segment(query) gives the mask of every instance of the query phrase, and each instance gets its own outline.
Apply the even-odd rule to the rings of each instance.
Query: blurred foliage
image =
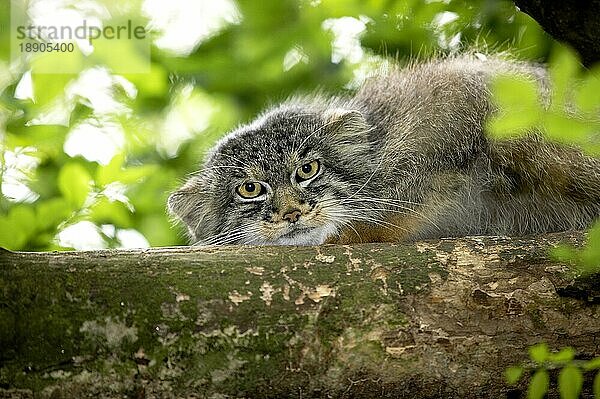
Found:
[[[540,343],[529,348],[529,355],[530,361],[526,364],[507,368],[504,373],[505,379],[509,385],[515,385],[528,374],[532,374],[530,378],[527,393],[527,399],[541,399],[545,397],[550,385],[550,370],[559,370],[557,379],[558,389],[561,399],[579,399],[583,386],[585,373],[590,373],[594,375],[592,385],[594,397],[600,399],[600,357],[589,360],[575,360],[576,351],[570,347],[565,347],[556,352],[551,352],[545,343]]]
[[[155,29],[147,73],[117,73],[124,62],[133,70],[142,68],[148,56],[135,42],[101,42],[86,59],[65,54],[22,62],[10,60],[11,15],[8,6],[0,9],[0,55],[0,247],[16,250],[78,249],[146,244],[154,246],[184,244],[183,236],[172,227],[164,210],[168,193],[179,185],[184,176],[196,170],[205,151],[226,131],[252,118],[258,111],[295,93],[320,89],[331,92],[352,89],[373,66],[390,57],[399,62],[473,49],[485,52],[509,51],[517,58],[550,63],[553,95],[549,109],[540,108],[536,88],[528,81],[499,78],[494,93],[503,111],[490,124],[490,130],[499,137],[518,136],[535,125],[543,127],[551,139],[582,145],[589,153],[598,154],[600,93],[599,70],[584,71],[572,51],[555,45],[533,20],[516,9],[510,0],[269,0],[261,2],[242,0],[233,3],[234,15],[226,15],[219,27],[199,37],[187,50],[161,45],[161,19],[187,33],[180,41],[186,42],[196,26],[211,22],[186,18],[186,8],[175,14],[148,11],[153,0],[92,0],[63,2],[71,10],[81,10],[83,4],[102,11],[101,18],[106,25],[128,19]],[[550,382],[548,368],[562,368],[557,381],[562,398],[578,397],[584,373],[600,369],[599,359],[583,362],[574,360],[574,350],[567,348],[552,354],[544,344],[531,348],[530,357],[536,367],[516,366],[506,370],[507,382],[514,384],[532,370],[528,397],[544,397]],[[590,245],[582,250],[560,247],[556,255],[591,272],[600,265],[600,224],[590,232]],[[162,3],[182,8],[198,4],[214,8],[217,3],[172,1]],[[595,395],[600,397],[600,372],[594,378]],[[43,73],[49,69],[74,73]],[[89,241],[90,230],[99,239]],[[69,239],[58,239],[70,230]]]
[[[596,222],[592,227],[588,233],[587,242],[583,248],[578,249],[565,245],[560,245],[552,250],[552,255],[558,260],[566,263],[572,266],[575,273],[584,278],[600,272],[600,222]]]
[[[226,131],[251,118],[264,107],[295,93],[320,89],[333,92],[351,89],[382,57],[393,57],[399,62],[475,48],[483,52],[510,50],[518,58],[546,62],[554,45],[536,23],[505,0],[397,0],[300,0],[238,1],[234,4],[235,15],[224,16],[222,25],[203,36],[199,34],[195,45],[184,51],[161,44],[160,21],[172,21],[189,36],[196,26],[209,23],[191,18],[180,20],[173,14],[148,11],[151,0],[90,0],[70,5],[74,10],[93,3],[103,10],[101,17],[106,24],[130,19],[155,29],[148,73],[117,73],[116,61],[130,63],[134,67],[147,60],[135,43],[100,46],[86,62],[68,56],[41,59],[26,63],[10,61],[9,29],[0,30],[0,181],[3,194],[0,199],[0,246],[16,250],[42,250],[133,245],[126,238],[143,236],[151,246],[183,244],[183,236],[173,229],[164,210],[167,196],[187,174],[196,170],[204,152]],[[579,82],[573,98],[583,116],[597,111],[597,83],[591,73],[583,74],[572,55],[554,52],[557,84],[571,90],[574,78]],[[573,124],[573,117],[555,109],[545,112],[535,108],[535,119],[495,122],[498,131],[508,132],[540,120],[553,136],[568,124],[569,139],[581,142],[589,131],[588,118]],[[522,93],[526,108],[531,106],[531,87],[522,82],[499,82],[500,92]],[[73,226],[91,228],[101,240],[91,244],[84,242],[84,234]],[[9,8],[0,8],[0,26],[10,27]],[[75,67],[76,73],[49,74],[39,72],[51,67],[62,72]],[[191,2],[169,1],[170,7],[193,7]],[[30,82],[32,96],[14,96],[22,91]],[[57,240],[69,231],[74,240]],[[192,2],[214,8],[220,3]]]
[[[539,100],[540,94],[535,83],[529,80],[511,77],[500,77],[495,80],[493,90],[495,102],[500,106],[500,113],[489,121],[488,129],[495,137],[502,138],[517,137],[541,128],[548,139],[570,145],[575,144],[589,154],[595,156],[600,155],[600,64],[589,70],[582,68],[577,55],[567,47],[555,45],[549,60],[549,85],[551,89],[549,106],[542,106]],[[553,249],[552,253],[556,259],[573,265],[576,272],[584,276],[600,272],[600,221],[590,228],[587,245],[580,250],[563,245]]]
[[[576,54],[567,47],[556,45],[551,55],[549,65],[549,84],[551,91],[549,107],[543,106],[539,99],[539,91],[535,83],[524,78],[520,79],[513,77],[500,77],[495,80],[494,90],[495,102],[501,107],[501,113],[488,124],[489,131],[497,137],[512,137],[522,135],[541,127],[549,139],[569,144],[576,144],[592,155],[600,155],[600,144],[597,139],[600,128],[600,70],[600,65],[590,70],[583,70]]]

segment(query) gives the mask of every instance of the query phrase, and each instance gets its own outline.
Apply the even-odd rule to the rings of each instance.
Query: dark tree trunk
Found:
[[[587,359],[600,355],[600,305],[593,287],[579,291],[565,265],[548,259],[547,249],[562,240],[581,242],[581,235],[558,234],[524,239],[491,237],[442,240],[398,245],[380,244],[291,248],[283,247],[163,248],[136,250],[54,253],[13,253],[0,250],[0,397],[34,397],[239,398],[375,398],[499,398],[525,387],[511,388],[504,383],[503,372],[508,366],[526,361],[528,347],[543,340],[554,350],[567,346],[575,348],[580,358]],[[586,383],[584,397],[590,397],[591,387]],[[551,397],[557,397],[556,386],[552,385]]]
[[[515,4],[524,12],[528,14],[538,22],[547,33],[557,40],[568,43],[581,54],[583,65],[590,66],[600,60],[600,0],[565,0],[561,1],[555,0],[515,0]]]

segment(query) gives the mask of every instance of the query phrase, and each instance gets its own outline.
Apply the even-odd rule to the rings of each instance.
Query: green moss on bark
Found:
[[[533,339],[527,333],[533,326],[544,340],[560,339],[586,353],[594,342],[588,337],[599,332],[600,309],[558,297],[555,288],[570,284],[544,256],[542,245],[522,240],[512,249],[511,239],[477,238],[398,245],[326,246],[318,248],[271,248],[159,249],[139,251],[45,254],[0,254],[0,348],[0,388],[28,388],[41,397],[134,396],[180,397],[194,394],[203,397],[345,397],[402,396],[437,397],[441,396],[478,397],[486,392],[503,393],[501,374],[504,366],[521,361]],[[553,329],[579,323],[557,338]],[[510,345],[513,351],[501,351],[502,345]]]

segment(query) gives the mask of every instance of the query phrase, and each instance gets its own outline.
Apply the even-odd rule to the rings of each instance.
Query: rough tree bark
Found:
[[[556,1],[534,0],[514,0],[515,4],[524,12],[528,14],[540,24],[544,30],[557,40],[568,43],[581,54],[583,65],[590,66],[600,61],[600,0],[568,0]]]
[[[287,247],[159,248],[155,249],[58,253],[0,253],[0,397],[108,397],[281,398],[346,397],[479,398],[518,394],[525,387],[508,388],[501,377],[506,367],[527,360],[527,347],[544,340],[553,349],[572,345],[583,360],[600,355],[600,303],[597,290],[578,290],[566,266],[548,259],[547,248],[563,240],[580,244],[581,234],[556,234],[524,239],[493,237],[451,239],[398,245],[380,244],[291,248]],[[590,381],[586,383],[584,397],[591,397]],[[550,397],[558,397],[554,384]]]

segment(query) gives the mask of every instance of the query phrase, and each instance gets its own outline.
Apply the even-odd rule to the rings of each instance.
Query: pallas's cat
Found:
[[[575,149],[544,141],[540,131],[532,131],[524,138],[501,141],[490,139],[484,133],[486,121],[494,111],[489,90],[490,81],[499,74],[515,74],[536,82],[540,89],[540,101],[547,101],[548,88],[542,67],[491,57],[460,56],[387,70],[370,79],[351,97],[328,97],[319,95],[294,98],[266,111],[255,120],[230,132],[212,148],[199,171],[169,198],[168,210],[186,225],[192,244],[314,245],[331,242],[345,243],[410,240],[448,236],[481,235],[515,235],[585,228],[596,218],[600,211],[600,163]]]

